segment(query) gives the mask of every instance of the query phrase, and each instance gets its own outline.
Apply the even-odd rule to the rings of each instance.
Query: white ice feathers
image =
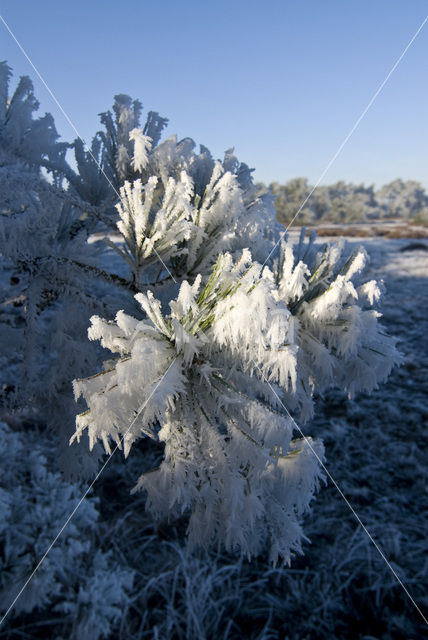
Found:
[[[116,355],[97,376],[74,381],[75,396],[83,396],[89,409],[77,417],[75,439],[87,429],[91,447],[100,440],[109,454],[112,441],[128,455],[133,443],[143,436],[164,442],[164,459],[159,468],[143,475],[136,486],[147,491],[147,507],[158,517],[187,514],[190,545],[222,544],[252,556],[269,544],[272,558],[288,561],[292,553],[300,550],[302,535],[300,521],[321,478],[322,443],[305,439],[293,440],[296,419],[303,422],[313,415],[313,394],[336,384],[349,393],[373,389],[399,359],[393,340],[382,333],[377,322],[379,314],[369,307],[380,297],[378,284],[357,282],[368,258],[362,249],[341,264],[341,244],[316,249],[313,235],[306,244],[303,233],[298,246],[282,242],[279,259],[262,267],[243,243],[252,238],[258,256],[274,232],[265,204],[254,192],[249,171],[227,155],[223,164],[214,161],[206,150],[194,155],[192,140],[168,139],[154,149],[140,129],[129,131],[134,147],[133,169],[142,176],[132,182],[125,181],[120,191],[118,227],[124,243],[114,246],[131,267],[136,297],[145,315],[140,320],[119,310],[114,322],[93,316],[89,336]]]
[[[272,559],[289,560],[292,552],[299,551],[301,538],[300,517],[307,508],[321,477],[322,443],[304,439],[292,440],[295,426],[292,414],[303,420],[311,415],[313,393],[335,383],[350,391],[372,388],[389,370],[398,357],[393,341],[378,330],[376,312],[365,308],[368,299],[377,297],[377,289],[370,283],[357,289],[351,280],[362,268],[366,257],[360,251],[339,268],[340,249],[333,247],[298,260],[291,245],[283,245],[279,263],[273,271],[254,262],[248,249],[235,262],[229,253],[220,254],[209,276],[198,275],[192,283],[184,280],[167,316],[151,291],[136,296],[147,318],[140,321],[120,311],[113,323],[94,317],[88,334],[120,357],[103,372],[89,379],[75,381],[75,396],[84,395],[89,410],[77,417],[76,438],[87,428],[92,446],[99,439],[110,453],[109,438],[128,454],[133,442],[144,435],[165,442],[165,457],[160,468],[142,476],[136,486],[148,492],[148,507],[157,515],[189,513],[189,540],[191,544],[223,543],[229,549],[239,549],[250,556],[259,552],[267,542],[270,546]]]
[[[294,521],[292,531],[299,531],[298,514],[292,504],[301,499],[308,505],[320,474],[319,466],[314,464],[305,498],[275,498],[277,508],[276,519],[282,522],[281,542],[275,538],[281,527],[269,527],[266,523],[272,492],[282,495],[279,487],[283,474],[275,470],[279,460],[287,458],[293,431],[293,421],[287,413],[279,411],[275,400],[270,404],[258,400],[258,386],[268,380],[292,392],[296,381],[296,345],[290,344],[290,312],[276,296],[271,272],[253,263],[247,250],[236,264],[229,254],[220,255],[204,287],[199,276],[191,286],[186,280],[182,283],[177,298],[170,303],[170,313],[164,317],[160,304],[151,293],[136,295],[148,319],[139,321],[120,311],[113,324],[93,316],[89,334],[92,339],[101,339],[102,345],[119,355],[119,359],[98,375],[74,383],[76,397],[83,395],[89,408],[77,418],[77,439],[86,428],[92,445],[100,439],[110,454],[110,438],[128,454],[133,441],[142,436],[157,438],[165,443],[165,459],[160,469],[142,477],[138,486],[148,490],[148,505],[159,515],[191,509],[189,536],[193,544],[223,543],[229,548],[239,548],[249,555],[258,553],[267,541],[287,561],[292,551],[299,548],[298,536],[289,537],[284,528]]]

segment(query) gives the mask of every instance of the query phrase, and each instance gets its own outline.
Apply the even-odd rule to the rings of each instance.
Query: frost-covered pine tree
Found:
[[[381,294],[378,284],[360,280],[366,257],[362,250],[342,261],[340,246],[316,247],[314,238],[295,247],[281,237],[270,195],[258,196],[250,171],[229,149],[222,161],[214,159],[204,146],[197,151],[192,139],[160,138],[166,120],[151,111],[144,126],[140,126],[141,105],[127,96],[118,95],[113,110],[102,115],[104,130],[95,134],[90,155],[77,140],[74,144],[78,171],[70,170],[50,128],[43,134],[51,140],[36,144],[37,153],[22,152],[9,130],[10,117],[4,117],[0,143],[4,146],[2,171],[18,162],[27,182],[21,200],[3,206],[0,233],[2,255],[20,274],[25,339],[18,349],[19,327],[11,327],[9,344],[16,361],[15,379],[24,402],[65,435],[72,415],[69,381],[74,378],[75,397],[88,408],[78,415],[71,450],[83,455],[75,443],[88,433],[91,450],[99,441],[110,454],[112,441],[128,455],[135,440],[148,437],[165,444],[162,465],[141,476],[135,488],[147,491],[147,507],[158,517],[188,516],[189,546],[217,544],[252,556],[269,548],[271,560],[287,560],[302,547],[302,518],[321,479],[322,442],[302,437],[299,426],[313,414],[313,395],[335,384],[349,393],[374,389],[399,359],[393,340],[384,334],[373,306]],[[34,128],[32,92],[7,99],[7,72],[4,104],[18,112],[22,139]],[[99,350],[90,348],[83,331],[92,314],[89,337],[111,352],[103,367]],[[93,472],[99,452],[79,469]],[[39,173],[42,165],[53,173],[50,185]],[[93,230],[105,235],[105,243],[93,242]]]
[[[133,316],[119,310],[114,321],[92,316],[89,337],[114,354],[97,374],[74,382],[76,399],[83,396],[89,408],[78,416],[74,441],[87,431],[91,447],[100,440],[110,455],[112,441],[128,455],[135,440],[148,436],[165,444],[164,459],[160,467],[142,475],[134,490],[145,489],[148,507],[158,518],[188,514],[189,546],[217,544],[252,556],[269,546],[271,559],[289,561],[293,552],[301,550],[301,520],[323,475],[320,464],[323,457],[322,442],[301,437],[295,419],[302,423],[313,414],[313,394],[335,385],[351,393],[375,388],[399,359],[394,340],[385,335],[377,321],[379,314],[371,308],[381,293],[375,282],[356,283],[367,259],[362,249],[341,263],[341,246],[314,247],[314,237],[306,245],[303,234],[296,250],[289,242],[281,242],[279,258],[262,265],[280,238],[274,219],[270,199],[256,197],[249,170],[228,151],[223,162],[214,162],[205,148],[197,155],[190,139],[178,144],[172,137],[154,149],[133,130],[134,156],[129,162],[143,174],[121,187],[117,226],[124,240],[113,246],[131,271],[141,311]]]

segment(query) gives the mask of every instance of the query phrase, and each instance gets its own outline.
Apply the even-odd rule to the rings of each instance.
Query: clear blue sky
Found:
[[[217,158],[232,145],[238,157],[256,169],[256,180],[283,182],[295,176],[306,176],[314,183],[428,12],[427,0],[293,0],[179,0],[137,1],[79,0],[69,1],[0,0],[0,11],[83,137],[89,140],[98,127],[98,113],[110,107],[115,93],[126,93],[141,100],[146,110],[152,109],[169,118],[168,135],[189,136],[208,147]],[[398,177],[418,180],[428,185],[428,23],[325,178],[324,184],[338,180],[382,184]],[[27,73],[33,80],[42,113],[50,111],[63,138],[71,141],[75,135],[2,24],[0,24],[0,59],[9,61],[16,77]]]

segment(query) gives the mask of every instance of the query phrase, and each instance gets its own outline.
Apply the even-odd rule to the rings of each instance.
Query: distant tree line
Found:
[[[317,187],[299,214],[299,223],[307,225],[314,225],[322,223],[353,223],[368,222],[372,220],[401,218],[420,224],[428,225],[428,195],[422,185],[417,181],[397,179],[377,189],[373,186],[357,185],[340,181],[335,184]],[[291,221],[313,188],[306,178],[299,177],[290,180],[284,184],[273,182],[267,187],[263,184],[258,184],[261,192],[269,190],[275,197],[275,205],[278,221],[286,224]]]

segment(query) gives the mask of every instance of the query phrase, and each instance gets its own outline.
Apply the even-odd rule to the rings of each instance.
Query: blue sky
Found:
[[[170,120],[166,135],[189,136],[208,147],[217,158],[232,145],[238,157],[256,169],[256,180],[283,182],[299,175],[315,182],[428,12],[427,0],[310,0],[306,1],[270,0],[161,0],[85,1],[61,2],[25,0],[0,0],[0,11],[84,139],[90,139],[98,127],[98,113],[111,107],[113,94],[126,93],[141,100],[146,110],[155,110]],[[428,187],[428,22],[377,100],[323,180],[324,184],[338,180],[382,184],[398,177],[418,180]],[[71,140],[76,136],[2,24],[0,24],[0,57],[12,66],[15,76],[31,75],[42,114],[50,110],[64,139]]]

